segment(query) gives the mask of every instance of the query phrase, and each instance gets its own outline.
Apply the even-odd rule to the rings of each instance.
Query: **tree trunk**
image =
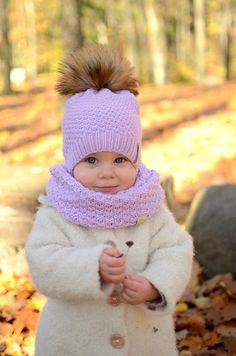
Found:
[[[157,16],[155,9],[153,0],[145,0],[145,13],[147,20],[147,30],[148,34],[149,46],[151,53],[153,65],[153,69],[154,81],[155,84],[161,84],[165,83],[166,79],[166,41],[163,20]]]
[[[176,52],[177,60],[183,64],[187,64],[190,52],[191,44],[190,18],[190,7],[189,0],[181,0],[178,7],[176,7]]]
[[[107,31],[108,43],[111,45],[115,45],[117,42],[117,30],[118,26],[116,17],[115,16],[115,5],[114,0],[106,0],[105,6],[105,10],[107,26]]]
[[[11,44],[9,38],[9,33],[8,12],[8,0],[0,0],[0,21],[2,37],[1,49],[1,53],[3,69],[3,94],[10,94],[12,91],[10,77],[11,68],[12,50]]]
[[[223,51],[223,59],[225,70],[225,79],[230,81],[231,77],[231,68],[232,56],[231,52],[232,48],[232,40],[231,33],[233,26],[233,5],[231,0],[225,0],[224,6],[224,10],[222,19],[221,28],[222,32],[221,36]]]
[[[137,45],[133,14],[132,13],[132,5],[130,0],[123,0],[122,3],[124,21],[123,25],[124,27],[124,31],[125,49],[126,55],[127,57],[135,68],[137,73],[138,77],[140,76],[139,63],[137,52]]]
[[[203,82],[205,74],[205,0],[194,0],[194,22],[195,50],[195,58],[196,78],[197,82]]]
[[[147,19],[145,15],[144,4],[144,0],[139,0],[139,2],[135,4],[138,6],[138,12],[139,16],[138,21],[138,29],[140,41],[140,49],[141,49],[140,53],[143,65],[143,71],[147,74],[145,75],[146,81],[151,84],[154,80],[153,67],[153,63],[150,51],[146,29],[147,29]]]
[[[83,44],[83,41],[80,18],[81,20],[81,0],[67,0],[69,1],[60,0],[61,8],[61,19],[62,35],[62,39],[64,51],[66,53],[70,52],[77,48]]]
[[[32,86],[36,86],[37,74],[37,35],[36,31],[35,12],[34,1],[32,0],[24,0],[24,7],[26,22],[26,26],[28,30],[26,33],[27,33],[29,60],[28,61],[25,65],[26,65],[26,69],[27,75],[31,82]]]

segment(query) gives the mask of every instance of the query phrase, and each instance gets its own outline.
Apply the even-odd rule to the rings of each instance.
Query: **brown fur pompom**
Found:
[[[95,44],[90,44],[79,49],[72,53],[62,64],[60,71],[60,75],[56,85],[56,91],[63,95],[72,95],[86,90],[92,88],[98,90],[102,88],[107,88],[114,92],[121,90],[127,90],[136,95],[138,94],[138,81],[136,77],[134,67],[132,67],[129,61],[123,57],[120,51],[107,45]]]

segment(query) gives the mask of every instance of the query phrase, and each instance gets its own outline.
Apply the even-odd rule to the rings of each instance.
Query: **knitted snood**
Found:
[[[149,170],[146,166],[141,163],[137,169],[137,174],[135,183],[131,188],[119,192],[115,194],[109,194],[93,191],[83,186],[70,175],[63,164],[59,164],[51,168],[52,177],[49,181],[47,188],[47,195],[52,205],[65,219],[77,224],[88,227],[99,228],[116,228],[135,225],[140,217],[143,220],[153,215],[160,207],[164,198],[164,192],[160,184],[159,175],[153,170]]]

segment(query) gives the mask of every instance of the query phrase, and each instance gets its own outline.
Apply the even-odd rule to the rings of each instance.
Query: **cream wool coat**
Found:
[[[41,200],[43,204],[38,211],[32,231],[26,244],[26,253],[32,278],[39,291],[47,296],[48,300],[42,312],[36,336],[36,356],[173,356],[177,354],[173,321],[172,315],[174,311],[176,302],[183,292],[190,277],[192,263],[193,249],[191,237],[177,225],[168,209],[164,206],[152,217],[141,223],[127,228],[109,229],[98,229],[82,227],[65,220],[49,203],[45,196]],[[149,310],[146,304],[135,306],[118,303],[111,303],[109,297],[114,289],[114,285],[101,285],[99,275],[99,258],[102,250],[110,246],[111,240],[120,251],[125,253],[127,249],[126,241],[131,239],[134,243],[127,257],[127,273],[143,275],[164,295],[166,302],[166,306],[159,307],[154,310]]]

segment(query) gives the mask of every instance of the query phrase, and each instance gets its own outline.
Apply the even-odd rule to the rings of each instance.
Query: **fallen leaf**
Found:
[[[186,336],[188,337],[180,341],[179,345],[180,349],[183,348],[188,348],[188,350],[192,352],[196,352],[200,350],[202,345],[202,339],[198,336]]]
[[[3,352],[6,348],[6,343],[1,341],[0,342],[0,352]]]
[[[217,343],[218,337],[216,332],[214,331],[212,332],[206,332],[203,336],[203,345],[209,347],[213,346]]]
[[[19,292],[16,297],[17,300],[25,300],[30,297],[31,293],[31,292],[27,290],[23,290]]]
[[[34,332],[36,328],[36,326],[38,322],[39,317],[39,313],[29,309],[23,309],[17,313],[16,318],[13,323],[14,330],[14,334],[19,336],[25,327],[30,331]]]
[[[236,319],[236,301],[232,301],[234,302],[229,302],[223,307],[221,312],[222,314],[222,320],[227,321],[229,321],[233,319]]]
[[[209,295],[219,284],[222,279],[222,274],[221,276],[220,274],[213,277],[209,280],[205,281],[200,287],[198,291],[198,296]]]
[[[188,334],[188,330],[186,329],[181,330],[176,332],[176,337],[177,341],[181,341],[179,340],[185,339]]]
[[[211,306],[211,299],[207,297],[199,297],[194,299],[194,302],[197,307],[197,308],[202,309],[209,309]]]
[[[220,336],[233,337],[236,339],[236,324],[230,323],[225,323],[223,324],[222,324],[217,327],[217,331]]]
[[[176,322],[176,330],[178,331],[183,329],[187,329],[190,331],[204,332],[206,324],[203,316],[193,311],[189,311],[184,315],[182,315],[182,317],[177,319]]]
[[[26,305],[27,303],[27,307],[33,310],[40,311],[41,311],[44,306],[46,301],[46,297],[41,294],[40,294],[37,292],[35,292],[31,298],[27,300]]]
[[[219,309],[223,309],[226,304],[228,303],[228,299],[227,295],[223,294],[218,294],[216,295],[211,295],[212,307],[215,308]]]
[[[182,356],[192,356],[193,355],[191,351],[187,350],[182,350],[179,355]]]
[[[14,343],[10,343],[5,350],[5,355],[9,355],[16,356],[22,355],[21,351],[21,347],[20,346],[17,342],[12,342]]]
[[[0,322],[0,335],[4,336],[12,334],[14,328],[13,328],[12,324],[5,322],[7,323],[4,323]]]
[[[229,297],[236,299],[236,281],[231,280],[229,281],[222,281],[220,282],[220,286],[224,289]]]
[[[175,311],[177,312],[175,313],[181,313],[187,310],[188,309],[188,305],[186,303],[182,302],[178,303],[177,303]]]

